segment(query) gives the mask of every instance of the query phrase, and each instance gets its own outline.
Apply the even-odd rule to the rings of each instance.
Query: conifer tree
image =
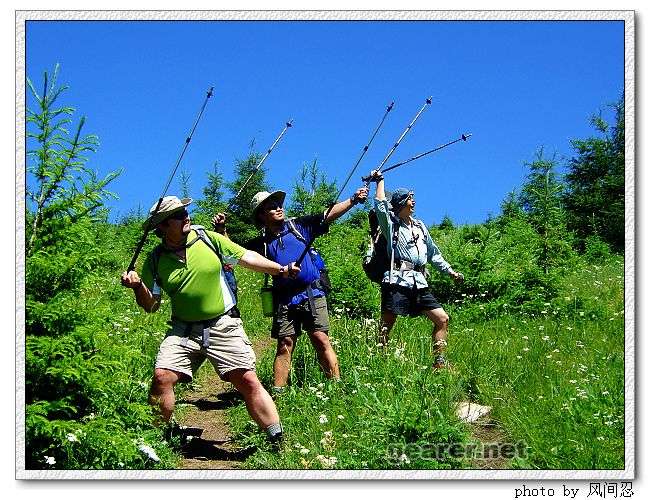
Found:
[[[104,188],[120,174],[121,170],[111,172],[102,179],[98,178],[97,172],[87,166],[87,154],[96,151],[99,141],[96,135],[82,135],[86,117],[81,117],[73,134],[69,133],[67,126],[72,124],[73,107],[67,106],[58,106],[58,99],[69,87],[57,83],[59,68],[57,63],[50,78],[47,72],[44,73],[42,92],[37,91],[31,80],[27,77],[27,86],[36,103],[35,109],[28,106],[26,112],[27,132],[27,166],[28,178],[26,190],[27,206],[27,233],[25,253],[27,257],[41,244],[57,244],[55,232],[62,225],[70,225],[86,217],[98,217],[105,200],[116,196]]]
[[[541,238],[541,254],[538,261],[546,274],[550,268],[565,257],[570,249],[569,234],[566,228],[565,215],[562,204],[562,197],[563,187],[555,170],[557,163],[554,156],[549,159],[544,158],[543,147],[537,151],[535,160],[531,163],[527,163],[529,171],[526,182],[522,188],[519,200],[528,220],[536,230]]]
[[[258,231],[253,223],[251,216],[251,201],[254,195],[260,191],[267,191],[270,189],[268,184],[265,179],[266,172],[263,166],[252,177],[237,198],[233,198],[239,191],[250,176],[261,159],[262,155],[253,151],[253,144],[251,144],[251,150],[247,158],[240,160],[236,160],[235,173],[235,178],[233,182],[227,184],[228,188],[233,194],[229,201],[231,210],[228,216],[228,221],[227,225],[229,235],[234,241],[243,242],[247,241],[255,237],[258,233]]]
[[[592,116],[591,123],[601,136],[571,141],[576,154],[570,161],[568,166],[569,172],[566,177],[567,188],[563,198],[566,206],[568,227],[572,230],[583,240],[590,236],[597,236],[611,245],[614,250],[623,251],[624,243],[625,135],[624,101],[622,96],[618,103],[610,105],[615,115],[613,125],[609,125],[600,115]]]
[[[207,173],[208,180],[202,191],[203,197],[197,200],[196,205],[196,209],[193,215],[193,220],[211,229],[210,222],[211,218],[217,213],[225,210],[226,204],[223,198],[224,179],[218,161],[214,161],[212,171]]]
[[[327,182],[325,175],[319,168],[317,159],[315,159],[309,164],[304,163],[298,178],[295,183],[288,212],[289,216],[298,216],[315,213],[322,212],[332,204],[336,202],[335,198],[338,193],[336,182]]]

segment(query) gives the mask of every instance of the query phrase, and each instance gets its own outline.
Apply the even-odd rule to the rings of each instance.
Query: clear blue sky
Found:
[[[387,174],[387,187],[407,186],[417,191],[417,216],[432,224],[447,214],[457,223],[476,223],[497,212],[506,193],[522,184],[526,169],[539,145],[561,160],[571,155],[570,139],[594,135],[588,117],[620,97],[624,86],[623,22],[469,22],[248,22],[77,22],[28,22],[26,34],[27,75],[39,87],[43,72],[61,63],[60,81],[71,85],[63,101],[87,117],[86,133],[98,134],[101,144],[98,154],[91,155],[89,164],[102,174],[122,166],[124,172],[110,187],[121,199],[111,203],[113,220],[139,205],[148,208],[158,197],[210,85],[216,88],[181,166],[191,174],[191,195],[199,198],[207,173],[217,159],[227,180],[232,180],[235,158],[245,158],[252,138],[263,153],[291,117],[295,123],[265,164],[273,188],[290,190],[303,163],[317,159],[329,178],[344,181],[390,101],[396,105],[344,194],[349,195],[360,183],[360,177],[380,161],[429,95],[435,99],[393,156],[390,164],[471,132],[473,138]],[[178,176],[169,193],[179,193]]]

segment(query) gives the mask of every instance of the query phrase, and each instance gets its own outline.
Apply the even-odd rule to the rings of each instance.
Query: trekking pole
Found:
[[[347,177],[340,190],[336,196],[335,201],[339,198],[354,172],[366,153],[378,132],[382,126],[388,114],[392,109],[394,105],[394,100],[388,106],[379,124],[372,135],[368,143],[364,147],[360,156]],[[311,239],[296,262],[299,266],[313,243],[314,238]],[[328,208],[323,219],[326,221],[335,203]]]
[[[411,129],[420,116],[427,106],[432,103],[432,96],[426,99],[424,106],[422,106],[413,119],[408,125],[396,142],[389,151],[376,170],[380,172],[383,166],[393,154],[401,142],[402,140]],[[366,187],[370,186],[369,185],[369,181],[365,181]]]
[[[430,150],[412,157],[406,160],[390,166],[382,171],[383,175],[389,171],[394,169],[430,154],[440,150],[451,145],[460,141],[468,141],[466,140],[473,135],[470,132],[469,134],[462,134],[460,138],[454,140]],[[369,175],[361,178],[363,182],[370,182],[371,176]]]
[[[164,197],[172,181],[191,140],[195,130],[200,120],[209,99],[213,94],[213,87],[210,87],[207,94],[189,134],[186,139],[183,148],[169,177],[164,187],[154,210],[150,215],[150,217],[158,213]],[[127,270],[129,272],[134,270],[136,261],[143,247],[147,237],[151,229],[148,225],[145,229],[144,233],[139,242]]]
[[[261,167],[267,158],[278,143],[281,139],[287,130],[292,127],[293,118],[286,123],[284,128],[262,158],[255,167],[249,176],[229,203],[226,209],[226,211],[232,208],[233,203],[241,194],[248,183],[253,177]]]

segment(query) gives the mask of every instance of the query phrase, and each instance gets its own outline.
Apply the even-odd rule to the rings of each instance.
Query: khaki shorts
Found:
[[[255,370],[256,357],[251,344],[243,328],[241,319],[224,315],[209,330],[209,345],[207,349],[201,347],[203,329],[200,323],[195,325],[190,335],[186,337],[185,332],[186,323],[176,320],[171,321],[171,327],[161,345],[156,359],[155,368],[166,369],[181,373],[192,379],[193,374],[205,360],[209,359],[220,378],[224,379],[225,374],[235,369]]]
[[[279,305],[277,312],[273,319],[273,323],[271,333],[271,338],[278,338],[293,335],[300,335],[302,328],[310,333],[316,331],[322,331],[328,334],[329,328],[329,323],[327,303],[325,297],[315,297],[314,300],[316,310],[314,315],[310,310],[309,301],[306,300],[295,306]]]

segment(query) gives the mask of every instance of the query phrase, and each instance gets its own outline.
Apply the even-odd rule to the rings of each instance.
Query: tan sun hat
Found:
[[[257,227],[261,226],[261,224],[258,220],[257,216],[262,204],[266,201],[270,199],[276,199],[282,206],[286,196],[285,192],[279,190],[271,193],[267,191],[263,191],[256,193],[253,197],[251,201],[251,208],[253,221]]]
[[[153,205],[149,211],[149,216],[143,225],[143,228],[153,228],[165,219],[175,212],[181,210],[192,202],[192,198],[186,198],[180,199],[176,196],[165,196],[163,199],[157,212],[156,209],[158,202]]]

